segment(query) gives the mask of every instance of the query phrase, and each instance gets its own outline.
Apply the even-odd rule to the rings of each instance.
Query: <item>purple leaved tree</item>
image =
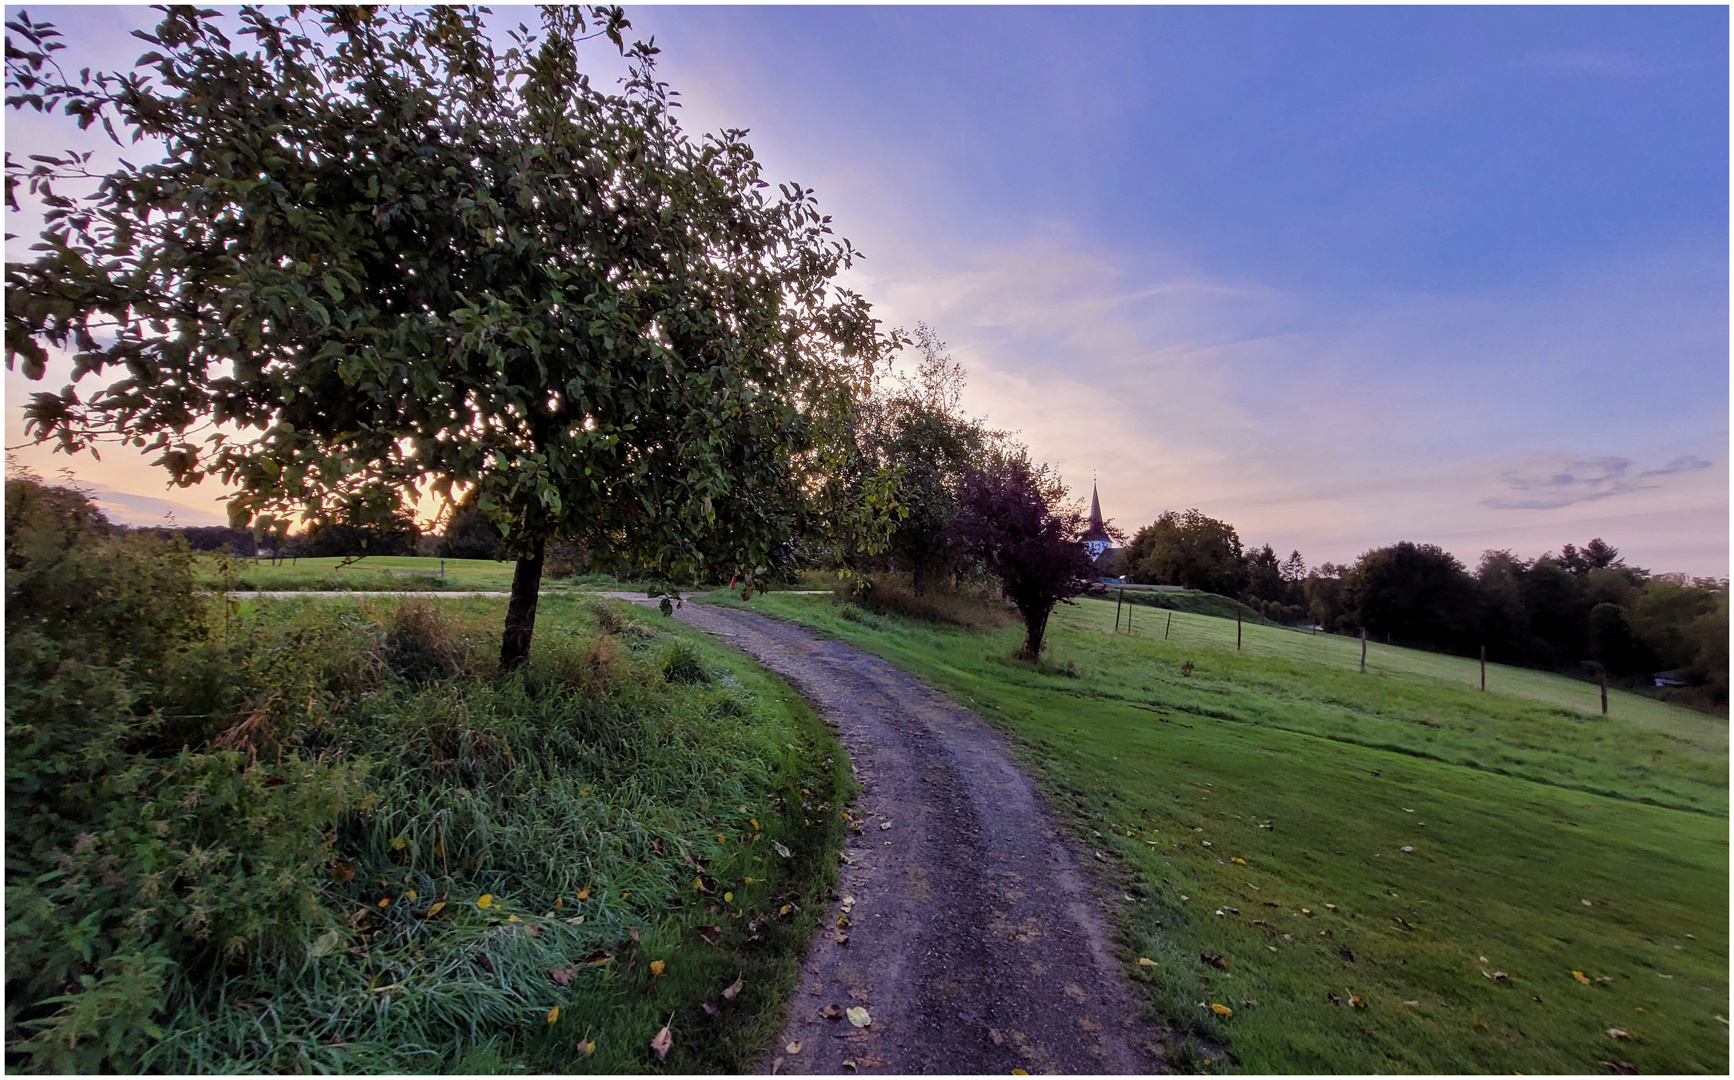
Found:
[[[1026,626],[1026,638],[1019,657],[1033,662],[1039,657],[1049,616],[1056,604],[1091,590],[1099,579],[1092,558],[1080,539],[1087,523],[1082,508],[1068,504],[1065,484],[1045,465],[1033,465],[1026,456],[1007,457],[966,477],[959,494],[960,511],[948,527],[960,553],[979,561],[1001,581],[1004,593],[1018,609]]]

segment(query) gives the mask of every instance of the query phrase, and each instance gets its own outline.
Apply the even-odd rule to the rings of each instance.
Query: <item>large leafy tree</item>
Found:
[[[1237,597],[1247,582],[1247,570],[1241,539],[1232,525],[1205,515],[1196,508],[1182,512],[1166,511],[1154,522],[1136,532],[1124,555],[1129,580],[1141,583],[1170,584]]]
[[[113,437],[147,448],[182,486],[213,476],[235,486],[232,519],[293,510],[313,520],[388,520],[421,492],[472,498],[497,524],[517,562],[501,653],[507,667],[527,657],[547,542],[570,536],[671,577],[753,569],[792,534],[815,526],[826,448],[885,343],[863,299],[832,284],[855,255],[798,184],[770,191],[741,130],[694,138],[683,130],[649,44],[627,45],[620,9],[547,8],[538,35],[520,26],[499,49],[484,32],[480,10],[348,8],[274,15],[250,6],[232,16],[178,6],[166,12],[132,71],[66,78],[54,63],[55,31],[22,15],[8,23],[8,105],[64,114],[164,146],[163,160],[91,176],[85,154],[6,164],[9,204],[26,184],[48,208],[34,261],[7,265],[7,360],[40,379],[52,348],[71,351],[74,383],[28,404],[29,430],[71,452]],[[619,93],[597,89],[579,62],[582,41],[603,34],[618,47],[627,73]],[[871,498],[831,510],[857,524],[875,514]]]
[[[1069,501],[1063,481],[1046,466],[1032,464],[1026,454],[999,454],[985,467],[970,473],[959,490],[959,512],[947,528],[961,555],[978,561],[1000,580],[1005,596],[1016,606],[1025,623],[1026,638],[1019,655],[1032,662],[1039,658],[1049,617],[1056,605],[1100,586],[1093,558],[1081,539],[1087,524],[1083,509]]]

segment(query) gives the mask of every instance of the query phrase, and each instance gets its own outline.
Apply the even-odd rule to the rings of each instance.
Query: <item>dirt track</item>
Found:
[[[836,902],[810,953],[785,1031],[760,1071],[785,1073],[1007,1073],[1015,1067],[1033,1072],[1122,1073],[1158,1071],[1156,1028],[1139,1021],[1140,1006],[1113,953],[1106,919],[1075,856],[997,732],[917,679],[854,647],[751,612],[687,603],[677,617],[738,647],[789,681],[838,728],[864,790],[854,815],[864,827],[848,841]],[[821,1014],[828,1008],[866,1007],[872,1020],[866,1029]],[[852,896],[847,944],[839,944],[831,928]],[[643,604],[643,596],[612,594]]]

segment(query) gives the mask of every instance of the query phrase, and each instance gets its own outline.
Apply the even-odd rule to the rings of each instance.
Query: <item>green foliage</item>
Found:
[[[514,664],[527,656],[544,545],[564,537],[625,555],[665,578],[765,565],[791,534],[870,526],[888,510],[882,497],[840,515],[813,502],[835,436],[887,343],[862,298],[831,284],[856,256],[800,184],[771,188],[741,130],[693,138],[680,126],[672,90],[655,76],[655,47],[622,36],[630,27],[619,8],[548,7],[538,35],[520,26],[497,47],[478,9],[363,8],[217,11],[169,6],[135,72],[66,79],[54,64],[52,31],[21,19],[9,24],[7,65],[10,107],[62,113],[167,146],[163,161],[119,167],[86,196],[55,190],[83,174],[82,155],[7,162],[8,198],[26,183],[49,203],[41,254],[7,267],[7,362],[40,379],[48,346],[73,350],[74,386],[35,396],[27,407],[29,432],[70,452],[115,435],[155,453],[176,484],[216,475],[234,487],[233,518],[286,509],[358,527],[390,522],[420,490],[474,498],[527,568],[508,618],[504,657]],[[606,34],[624,58],[623,90],[579,67],[580,42]],[[193,422],[215,423],[207,440],[191,436]]]
[[[762,608],[838,635],[918,675],[1009,732],[1081,842],[1112,857],[1125,964],[1161,1017],[1178,1030],[1170,1065],[1250,1073],[1595,1072],[1618,1060],[1645,1072],[1727,1072],[1728,730],[1724,721],[1615,691],[1611,718],[1595,713],[1595,688],[1536,671],[1491,669],[1489,694],[1476,691],[1472,661],[1376,645],[1367,675],[1357,671],[1358,642],[1247,625],[1245,652],[1236,655],[1234,622],[1176,613],[1174,638],[1113,636],[1114,605],[1088,598],[1056,615],[1050,665],[1037,669],[1004,660],[1016,634],[987,635],[888,618],[849,622],[822,598],[769,595]],[[1210,1001],[1233,1008],[1230,1019],[1211,1013]]]
[[[850,770],[833,736],[784,684],[684,627],[649,628],[623,605],[596,611],[549,596],[546,647],[520,672],[501,678],[488,647],[497,601],[215,603],[199,598],[188,553],[153,537],[110,538],[75,496],[8,489],[8,505],[59,510],[8,518],[6,1015],[9,1062],[20,1071],[345,1072],[648,1070],[650,1036],[673,1015],[677,1037],[667,1067],[686,1072],[748,1069],[772,1034],[835,869]],[[157,635],[98,648],[112,630],[149,618]],[[679,651],[705,681],[665,680],[662,661]],[[701,1006],[739,976],[747,988],[713,1019]],[[119,596],[86,609],[67,597]],[[665,978],[647,973],[649,959],[666,961]],[[123,588],[135,577],[163,593]]]
[[[1367,552],[1343,577],[1344,620],[1379,637],[1402,635],[1405,643],[1440,649],[1464,648],[1472,634],[1476,603],[1473,581],[1456,558],[1435,545],[1402,543]]]
[[[1139,530],[1123,553],[1127,579],[1135,583],[1180,585],[1186,588],[1231,596],[1238,595],[1246,579],[1241,540],[1232,526],[1207,516],[1195,508],[1183,512],[1165,511],[1154,523]]]
[[[915,590],[910,575],[873,574],[857,576],[833,589],[837,602],[852,602],[870,610],[933,622],[965,627],[1004,627],[1010,620],[1011,612],[1006,604],[994,595],[997,590],[979,585],[975,588]]]

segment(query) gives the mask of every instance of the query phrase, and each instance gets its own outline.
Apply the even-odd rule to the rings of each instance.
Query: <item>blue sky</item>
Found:
[[[1194,506],[1235,523],[1244,539],[1339,562],[1396,539],[1439,542],[1471,564],[1490,546],[1530,555],[1599,534],[1651,569],[1728,573],[1728,16],[1725,8],[638,8],[628,14],[663,47],[663,76],[684,95],[689,128],[744,127],[775,178],[802,180],[869,257],[850,279],[892,323],[930,322],[971,372],[965,406],[1021,436],[1085,495],[1097,474],[1106,513],[1132,529],[1168,508]],[[131,60],[112,12],[30,9],[90,35],[90,49]],[[107,482],[80,464],[92,482],[141,497],[164,494],[146,478]],[[8,444],[22,380],[9,374]],[[171,498],[204,507],[216,493],[175,492]],[[40,134],[14,122],[7,148]]]

